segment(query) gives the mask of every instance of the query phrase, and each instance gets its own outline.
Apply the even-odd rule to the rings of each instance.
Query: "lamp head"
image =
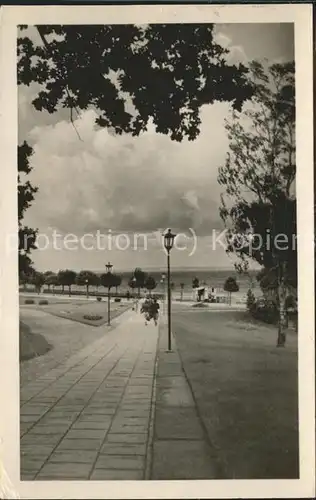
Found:
[[[113,266],[109,261],[105,266],[107,270],[108,274],[110,272]]]
[[[176,235],[171,232],[171,229],[168,229],[164,236],[164,245],[165,249],[169,252],[173,247],[174,241]]]

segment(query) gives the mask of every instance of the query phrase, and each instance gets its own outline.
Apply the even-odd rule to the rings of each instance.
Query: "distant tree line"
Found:
[[[51,271],[39,272],[30,267],[29,272],[20,271],[20,286],[24,286],[25,290],[28,285],[32,285],[39,294],[46,285],[48,293],[56,293],[56,287],[61,293],[65,293],[65,288],[67,288],[69,296],[74,293],[73,286],[85,287],[85,293],[89,295],[92,286],[96,289],[93,294],[98,294],[100,286],[108,290],[114,289],[117,295],[123,280],[121,275],[116,273],[108,272],[100,274],[87,270],[83,270],[78,273],[76,271],[68,269],[60,270],[56,273]],[[132,292],[137,290],[137,295],[141,296],[141,289],[151,294],[153,290],[157,288],[157,283],[154,277],[137,267],[128,280],[127,285]]]

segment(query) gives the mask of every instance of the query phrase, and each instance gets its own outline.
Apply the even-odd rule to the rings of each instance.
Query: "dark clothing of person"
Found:
[[[152,305],[152,309],[154,314],[158,314],[160,307],[158,302],[154,302]]]

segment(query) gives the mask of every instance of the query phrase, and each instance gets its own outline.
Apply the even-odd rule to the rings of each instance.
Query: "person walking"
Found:
[[[151,307],[152,307],[152,313],[155,324],[157,327],[159,312],[160,306],[156,298],[154,298],[154,300]]]
[[[145,320],[145,325],[147,325],[151,318],[151,303],[150,299],[146,298],[141,307],[141,313],[144,314]]]

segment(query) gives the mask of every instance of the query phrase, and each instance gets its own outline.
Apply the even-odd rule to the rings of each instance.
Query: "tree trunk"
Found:
[[[287,291],[284,282],[283,277],[279,283],[278,289],[279,307],[279,317],[278,330],[277,347],[284,347],[286,342],[287,315],[286,307],[286,303]]]
[[[183,299],[183,290],[181,290],[180,299],[181,302]]]
[[[71,295],[71,285],[68,285],[69,289],[69,298]]]
[[[62,285],[62,294],[64,294],[64,285]]]
[[[88,298],[89,295],[89,286],[87,283],[86,288],[86,294]]]

